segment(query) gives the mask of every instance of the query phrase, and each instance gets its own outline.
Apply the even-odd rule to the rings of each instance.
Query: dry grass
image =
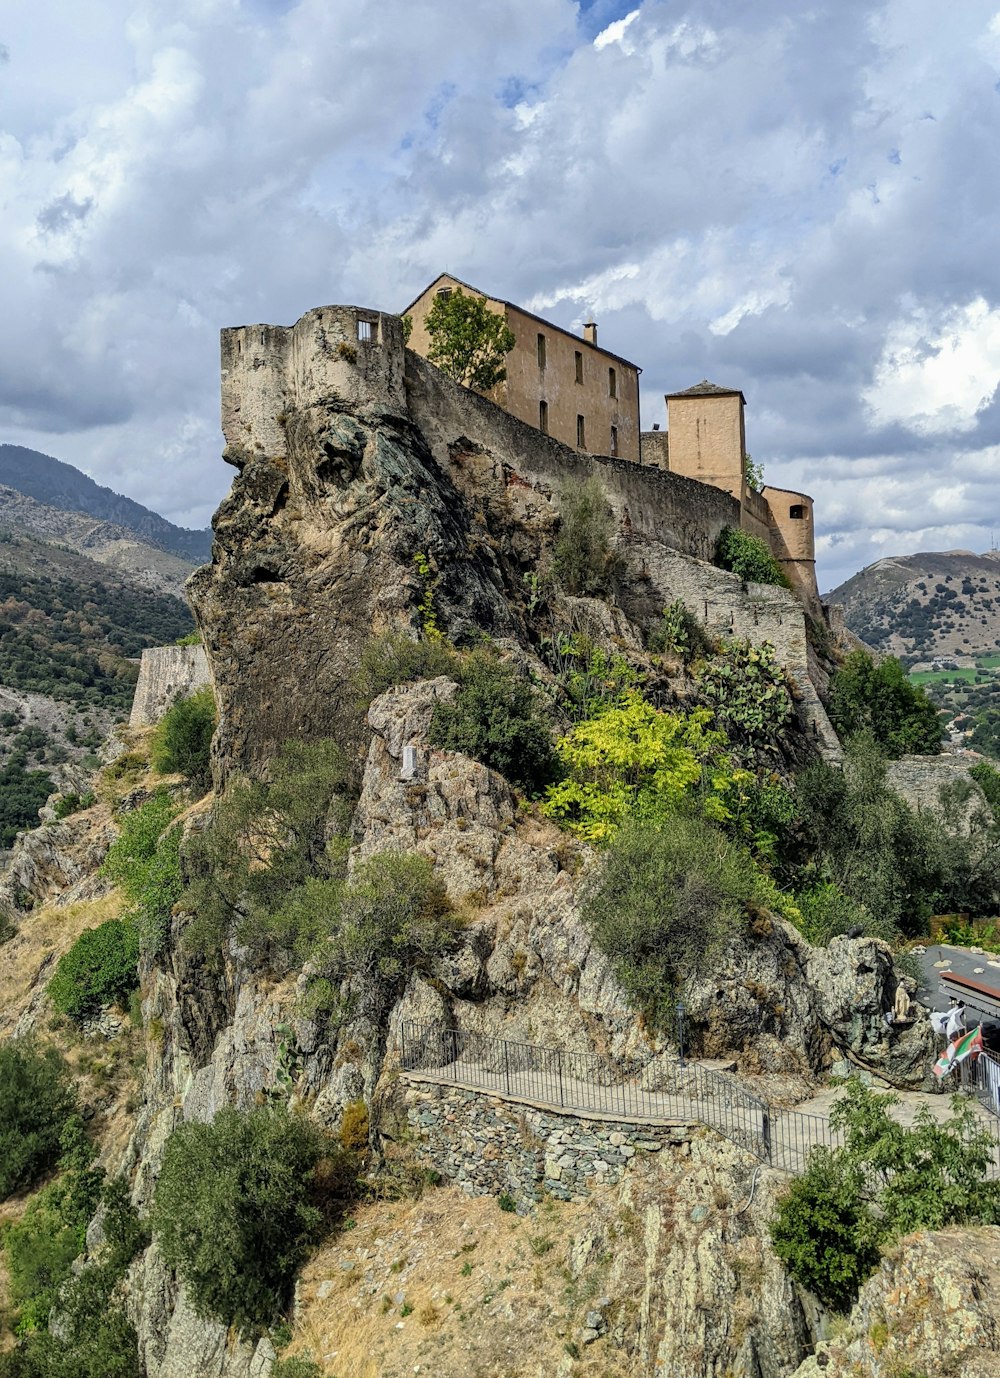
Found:
[[[419,1373],[442,1378],[515,1378],[522,1374],[572,1372],[575,1378],[625,1378],[633,1372],[626,1354],[597,1345],[566,1369],[567,1347],[577,1341],[589,1303],[605,1288],[607,1259],[596,1255],[578,1277],[566,1267],[569,1240],[589,1232],[592,1204],[545,1203],[532,1219],[501,1213],[493,1197],[469,1198],[456,1188],[432,1190],[416,1202],[377,1203],[355,1212],[355,1228],[343,1231],[311,1260],[300,1280],[298,1321],[288,1354],[310,1354],[332,1378],[398,1378]],[[553,1241],[540,1251],[536,1246],[540,1234]]]
[[[69,950],[81,933],[121,914],[124,904],[121,894],[116,890],[99,898],[63,906],[51,904],[18,919],[18,933],[0,948],[0,1041],[11,1036],[20,1017],[32,1002],[43,998],[42,989],[51,976],[60,957]]]

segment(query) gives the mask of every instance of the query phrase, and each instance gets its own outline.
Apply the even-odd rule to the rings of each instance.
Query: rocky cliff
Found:
[[[223,1106],[251,1107],[279,1094],[334,1131],[359,1097],[370,1107],[375,1198],[311,1260],[296,1291],[292,1352],[309,1351],[333,1372],[657,1377],[791,1378],[813,1340],[808,1309],[777,1263],[766,1230],[783,1176],[701,1126],[652,1137],[641,1149],[614,1129],[590,1131],[617,1170],[585,1185],[522,1215],[446,1186],[413,1202],[376,1199],[397,1158],[419,1167],[421,1147],[409,1132],[397,1033],[403,1018],[630,1062],[652,1087],[673,1063],[671,1041],[643,1026],[579,916],[593,853],[525,806],[500,774],[428,741],[432,710],[458,690],[446,675],[386,691],[365,710],[354,693],[354,671],[373,631],[420,628],[430,618],[460,645],[486,633],[541,680],[551,673],[539,653],[543,639],[574,628],[644,664],[645,629],[678,599],[715,630],[775,642],[791,675],[811,684],[805,617],[788,591],[745,585],[704,561],[720,511],[686,480],[574,454],[452,385],[404,351],[394,317],[373,322],[380,354],[358,344],[357,314],[328,307],[287,332],[268,327],[228,333],[224,422],[237,480],[216,518],[213,559],[189,584],[220,708],[214,752],[218,787],[238,769],[263,777],[284,740],[335,737],[349,752],[357,794],[350,827],[350,867],[388,850],[426,856],[463,921],[455,946],[373,1000],[361,998],[333,1031],[303,1014],[306,975],[266,973],[230,938],[218,952],[196,957],[182,939],[192,915],[177,905],[162,950],[141,963],[144,1063],[124,1146],[109,1137],[103,1161],[126,1176],[135,1205],[149,1207],[170,1133],[180,1122],[208,1122]],[[816,951],[782,920],[764,912],[686,994],[690,1054],[723,1061],[747,1088],[785,1106],[806,1098],[835,1062],[857,1061],[885,1082],[911,1087],[923,1082],[933,1042],[925,1020],[886,1024],[898,981],[887,946],[844,938]],[[198,1316],[154,1243],[131,1265],[126,1297],[146,1378],[268,1378],[276,1354],[270,1337],[246,1343],[220,1322]],[[116,826],[107,802],[21,843],[8,887],[22,976],[9,992],[8,1027],[41,1030],[48,1015],[44,986],[54,956],[15,907],[24,890],[42,907],[64,892],[93,903],[109,897],[94,871]],[[583,473],[600,476],[612,510],[621,571],[607,600],[536,597],[559,524],[562,485]],[[814,758],[822,721],[819,700],[785,740],[775,766]],[[527,1157],[541,1153],[530,1119],[513,1110],[505,1132],[522,1136]],[[683,702],[691,690],[681,669],[658,685],[664,702]],[[189,838],[210,821],[211,796],[184,813]],[[113,799],[119,820],[149,789],[145,779]]]

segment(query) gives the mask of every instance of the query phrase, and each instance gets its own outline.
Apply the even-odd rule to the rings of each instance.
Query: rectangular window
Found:
[[[804,505],[791,505],[789,511],[789,517],[792,519],[805,519],[805,510]]]
[[[583,415],[577,415],[577,448],[583,449],[586,447],[585,436],[585,420]]]
[[[542,333],[538,333],[537,338],[537,362],[540,369],[546,368],[546,336]]]
[[[443,299],[449,298],[452,292],[451,287],[441,287],[435,292],[436,297]]]
[[[577,384],[583,384],[583,354],[579,351],[575,351],[575,380]]]
[[[609,396],[615,400],[617,397],[617,384],[616,371],[612,366],[609,370]]]
[[[611,428],[610,455],[614,457],[618,456],[618,431],[616,426],[612,425]]]
[[[373,337],[372,328],[372,322],[359,319],[357,323],[357,338],[360,343],[370,343]]]
[[[548,434],[548,405],[546,401],[542,400],[539,404],[539,428],[543,434]],[[544,338],[540,336],[539,339]]]

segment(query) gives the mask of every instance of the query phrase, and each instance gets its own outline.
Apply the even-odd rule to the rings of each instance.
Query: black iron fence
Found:
[[[504,1098],[525,1100],[582,1116],[593,1113],[650,1123],[664,1120],[703,1123],[766,1163],[793,1173],[802,1171],[812,1147],[838,1145],[841,1138],[825,1118],[773,1107],[739,1084],[735,1077],[688,1062],[662,1058],[648,1064],[506,1040],[418,1021],[404,1021],[399,1029],[401,1064],[404,1071],[487,1090]]]

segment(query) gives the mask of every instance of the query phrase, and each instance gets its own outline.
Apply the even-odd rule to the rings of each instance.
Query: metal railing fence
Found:
[[[733,1076],[677,1059],[644,1064],[486,1036],[476,1033],[408,1019],[399,1028],[401,1066],[404,1071],[487,1090],[503,1098],[525,1100],[578,1115],[595,1113],[644,1122],[675,1120],[702,1123],[766,1163],[791,1173],[803,1172],[810,1150],[818,1146],[835,1147],[842,1139],[825,1118],[774,1107],[740,1085]]]

